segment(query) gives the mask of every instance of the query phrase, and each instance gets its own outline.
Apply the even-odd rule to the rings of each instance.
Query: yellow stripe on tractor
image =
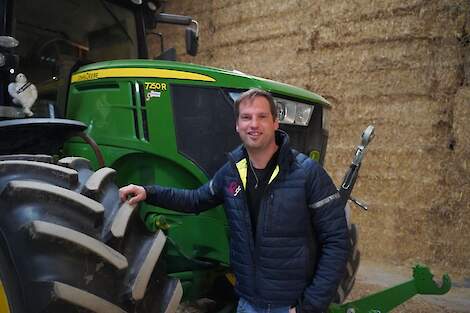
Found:
[[[10,313],[10,310],[7,296],[2,282],[0,280],[0,313]]]
[[[176,70],[146,68],[145,68],[112,68],[108,69],[94,70],[73,74],[71,81],[73,83],[91,80],[106,78],[133,77],[165,78],[170,79],[177,79],[199,81],[215,82],[215,79],[206,75],[195,73]]]

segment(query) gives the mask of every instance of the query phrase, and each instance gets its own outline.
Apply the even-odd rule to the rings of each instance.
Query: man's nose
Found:
[[[254,117],[250,120],[250,126],[253,127],[257,127],[259,126],[259,122],[258,118]]]

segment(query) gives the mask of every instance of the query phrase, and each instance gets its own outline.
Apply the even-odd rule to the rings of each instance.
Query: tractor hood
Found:
[[[290,97],[325,106],[330,106],[329,102],[319,95],[304,89],[278,82],[246,74],[235,70],[231,71],[227,70],[185,63],[169,61],[147,60],[115,60],[96,63],[84,66],[72,75],[72,84],[101,79],[110,78],[138,77],[159,78],[196,81],[203,82],[209,85],[228,88],[250,88],[257,87],[269,91],[274,94]]]

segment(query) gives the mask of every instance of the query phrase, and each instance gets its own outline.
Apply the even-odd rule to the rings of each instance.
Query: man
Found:
[[[325,312],[343,275],[349,249],[348,229],[343,207],[340,203],[336,188],[327,174],[319,164],[305,156],[290,149],[287,134],[279,130],[277,112],[272,96],[266,92],[255,88],[241,94],[235,105],[236,127],[243,144],[229,154],[229,160],[208,183],[195,190],[182,190],[157,186],[140,186],[130,185],[119,189],[122,201],[128,199],[131,204],[144,200],[151,204],[188,213],[197,213],[223,203],[230,227],[230,262],[237,280],[235,290],[240,297],[238,313],[272,312],[276,313]]]

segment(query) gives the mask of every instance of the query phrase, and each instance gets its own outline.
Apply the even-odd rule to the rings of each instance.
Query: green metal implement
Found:
[[[441,287],[433,280],[433,275],[427,266],[417,265],[413,267],[413,278],[409,281],[354,301],[340,305],[332,304],[329,308],[328,313],[384,313],[389,312],[396,307],[416,295],[442,295],[448,292],[451,287],[451,282],[450,278],[447,274],[443,275]]]

